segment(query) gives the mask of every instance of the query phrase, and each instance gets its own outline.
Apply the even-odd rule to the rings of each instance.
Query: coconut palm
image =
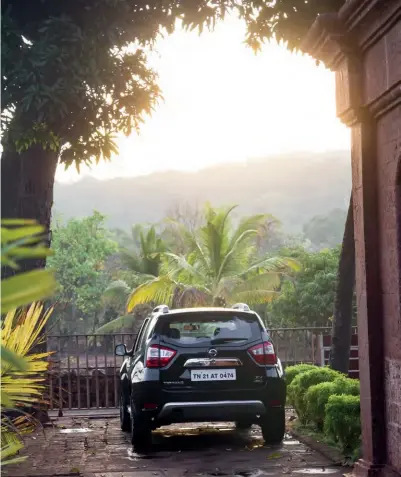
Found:
[[[148,227],[141,225],[137,225],[132,227],[132,239],[129,241],[125,241],[124,245],[120,250],[121,259],[126,269],[136,275],[139,280],[144,280],[158,276],[161,264],[161,255],[167,250],[164,242],[157,232],[155,226]]]
[[[251,304],[267,303],[275,296],[280,285],[282,275],[289,269],[298,266],[293,259],[271,256],[258,259],[255,241],[260,226],[266,219],[265,215],[255,215],[242,219],[235,228],[232,224],[232,214],[236,206],[216,209],[207,204],[205,211],[205,225],[195,232],[189,231],[185,226],[181,226],[182,235],[188,243],[188,252],[186,256],[178,255],[171,252],[165,252],[161,255],[163,260],[160,276],[148,280],[136,287],[129,296],[127,306],[128,313],[138,304],[151,302],[168,304],[173,307],[211,305],[226,306],[226,304],[239,301]]]
[[[152,280],[159,275],[163,254],[167,249],[163,240],[157,233],[155,226],[148,227],[141,225],[136,225],[132,227],[131,238],[125,237],[123,240],[123,245],[120,249],[120,254],[121,260],[125,267],[124,273],[120,273],[120,279],[114,281],[109,284],[102,296],[102,301],[105,308],[110,307],[115,309],[121,316],[113,320],[103,324],[97,331],[99,333],[109,333],[119,331],[122,329],[136,329],[135,323],[138,324],[138,318],[136,314],[124,314],[125,305],[131,289],[127,283],[140,284]]]
[[[123,265],[123,270],[118,274],[119,278],[110,283],[104,293],[102,298],[105,305],[111,304],[114,305],[120,303],[124,305],[130,290],[129,285],[137,285],[143,283],[158,276],[162,262],[162,255],[167,249],[163,239],[158,235],[154,226],[147,227],[142,225],[136,225],[132,227],[132,238],[124,237],[119,252],[120,258]]]

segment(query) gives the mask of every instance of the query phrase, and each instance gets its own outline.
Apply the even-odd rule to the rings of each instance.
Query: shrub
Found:
[[[344,377],[340,377],[331,382],[324,382],[311,386],[307,391],[304,398],[305,403],[306,419],[314,424],[318,430],[322,430],[324,425],[325,413],[325,408],[330,396],[343,394],[356,396],[359,395],[359,381]]]
[[[324,428],[325,434],[339,444],[344,454],[354,456],[358,454],[361,442],[360,402],[360,396],[344,395],[334,395],[329,398],[325,411],[325,415]]]
[[[285,378],[287,385],[288,386],[289,386],[296,376],[307,371],[309,371],[318,367],[310,364],[299,364],[297,365],[291,366],[285,369]]]
[[[331,382],[344,375],[329,368],[315,367],[317,368],[302,373],[295,377],[288,389],[289,402],[293,405],[301,422],[305,423],[307,419],[306,414],[306,402],[304,398],[307,391],[311,386],[324,382]]]

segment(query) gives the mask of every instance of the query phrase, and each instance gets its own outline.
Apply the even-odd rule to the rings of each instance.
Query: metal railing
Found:
[[[323,344],[322,338],[324,334],[332,332],[330,328],[315,327],[317,328],[286,328],[270,329],[269,332],[275,347],[276,352],[284,367],[301,363],[321,365],[321,352]]]
[[[124,358],[115,356],[114,351],[116,345],[123,342],[128,348],[132,346],[136,338],[136,334],[118,333],[117,334],[55,335],[48,336],[47,343],[47,350],[51,352],[48,379],[48,394],[47,398],[50,404],[50,409],[87,409],[116,408],[119,404],[120,383],[119,371]],[[281,328],[269,330],[272,339],[277,353],[284,367],[300,363],[309,363],[321,366],[325,366],[327,359],[327,347],[322,339],[331,333],[331,328]]]
[[[52,353],[49,359],[50,363],[48,375],[48,399],[51,409],[75,409],[106,408],[118,407],[119,399],[119,381],[118,372],[124,359],[114,354],[115,346],[120,343],[130,345],[134,342],[136,335],[132,334],[120,333],[121,334],[88,335],[50,335],[47,339],[47,350]]]

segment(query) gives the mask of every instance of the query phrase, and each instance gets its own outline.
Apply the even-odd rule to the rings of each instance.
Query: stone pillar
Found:
[[[302,49],[335,71],[337,116],[351,129],[352,178],[356,257],[356,289],[357,297],[363,458],[356,464],[355,473],[362,476],[384,475],[401,475],[401,240],[401,0],[347,0],[338,14],[320,15],[303,42]]]

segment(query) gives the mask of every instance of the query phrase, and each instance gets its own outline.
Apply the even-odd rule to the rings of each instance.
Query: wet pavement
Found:
[[[90,477],[213,477],[221,476],[250,477],[282,476],[292,474],[297,477],[311,475],[337,477],[350,470],[335,465],[326,458],[307,447],[287,434],[281,446],[265,446],[259,429],[256,425],[250,431],[237,431],[232,423],[203,423],[176,425],[159,429],[153,433],[153,447],[147,454],[139,454],[133,451],[127,434],[122,432],[119,427],[119,420],[115,418],[90,419],[86,417],[69,418],[58,418],[51,426],[37,432],[27,439],[23,455],[28,455],[28,460],[21,464],[7,467],[7,474],[13,477],[79,475]]]

